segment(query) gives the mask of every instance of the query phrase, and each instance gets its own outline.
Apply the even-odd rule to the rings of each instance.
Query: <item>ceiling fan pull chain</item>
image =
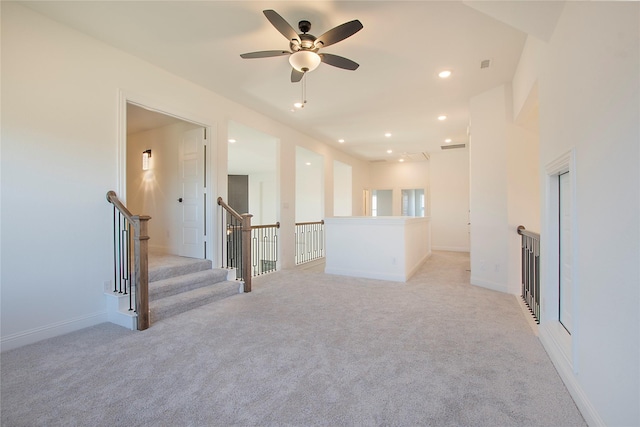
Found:
[[[303,76],[302,83],[302,94],[303,108],[306,103],[307,103],[306,94],[306,82],[307,78],[306,77],[307,73],[305,72]]]

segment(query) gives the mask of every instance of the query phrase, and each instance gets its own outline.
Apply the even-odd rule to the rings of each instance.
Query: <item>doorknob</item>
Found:
[[[181,203],[183,202],[183,198],[181,197],[176,200]]]

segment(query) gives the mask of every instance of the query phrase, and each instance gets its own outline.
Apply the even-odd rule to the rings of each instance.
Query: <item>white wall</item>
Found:
[[[295,207],[296,211],[296,222],[314,222],[324,219],[324,211],[325,195],[323,187],[324,181],[324,157],[302,147],[296,147],[296,177],[295,181],[296,189]]]
[[[570,361],[563,357],[554,341],[555,336],[550,329],[554,322],[553,314],[544,307],[553,307],[553,302],[544,300],[540,336],[547,350],[590,425],[640,426],[640,191],[639,158],[640,154],[639,31],[640,4],[634,2],[567,2],[548,47],[547,58],[539,78],[540,118],[540,170],[571,149],[575,149],[575,212],[573,217],[574,255],[573,263],[574,301],[572,355]],[[551,254],[557,249],[548,244],[554,234],[552,216],[548,209],[546,181],[542,179],[542,275],[544,292],[558,281],[549,275]]]
[[[425,216],[430,216],[429,161],[422,161],[420,162],[404,162],[376,163],[371,165],[370,172],[370,190],[392,190],[392,210],[390,215],[397,216],[401,215],[402,208],[401,189],[425,189]]]
[[[353,215],[352,205],[353,201],[352,167],[343,163],[338,161],[333,161],[334,179],[333,187],[334,191],[334,205],[333,214],[336,216],[349,216]]]
[[[278,222],[277,213],[277,191],[276,174],[275,173],[253,173],[249,175],[249,212],[253,214],[252,221],[252,225],[263,225],[274,224]]]
[[[434,250],[444,250],[469,252],[469,241],[469,151],[455,149],[431,153],[430,164],[431,213],[432,245]]]
[[[431,253],[430,222],[429,218],[404,216],[384,217],[361,217],[351,216],[327,218],[325,222],[326,246],[327,247],[325,273],[405,282],[412,276]]]
[[[536,90],[537,81],[540,73],[540,69],[543,65],[545,60],[544,53],[545,55],[546,44],[533,36],[529,35],[526,41],[512,82],[513,98],[513,109],[514,121],[518,122],[518,118],[533,108],[537,108],[537,105],[531,105],[536,103],[538,97],[531,97],[532,91]]]
[[[507,204],[508,272],[507,283],[509,293],[517,294],[521,293],[522,274],[521,265],[521,236],[516,233],[518,226],[523,225],[528,230],[540,233],[540,189],[539,182],[540,176],[538,168],[539,164],[539,138],[537,133],[513,124],[507,124],[507,142],[506,146],[507,164]]]
[[[512,92],[509,85],[502,85],[473,98],[470,103],[470,172],[471,274],[471,284],[518,295],[521,289],[520,264],[520,239],[516,231],[520,224],[533,231],[539,231],[539,206],[538,137],[536,133],[514,124],[512,120]]]
[[[355,193],[361,192],[368,177],[368,165],[192,83],[59,24],[16,3],[2,2],[2,201],[1,344],[6,349],[106,321],[104,285],[113,278],[112,210],[105,199],[106,191],[124,188],[124,172],[119,171],[120,159],[127,156],[118,150],[126,131],[121,127],[125,100],[130,99],[215,128],[211,143],[214,168],[211,188],[215,195],[226,197],[227,120],[240,121],[279,140],[278,177],[281,184],[278,214],[283,230],[293,230],[295,199],[295,146],[300,145],[322,154],[327,161],[338,160],[353,167]],[[294,266],[294,233],[281,233],[282,267]],[[354,197],[354,207],[361,207],[361,201]]]
[[[470,104],[470,140],[469,144],[470,178],[470,224],[471,283],[477,285],[505,292],[507,291],[508,231],[507,215],[508,211],[507,196],[507,142],[506,119],[508,113],[507,100],[510,94],[505,86],[499,86],[471,99]]]

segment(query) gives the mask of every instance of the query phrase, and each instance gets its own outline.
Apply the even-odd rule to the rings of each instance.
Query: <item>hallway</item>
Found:
[[[130,331],[108,323],[2,353],[2,425],[193,425],[302,425],[367,426],[371,425],[492,426],[584,426],[584,422],[536,336],[532,332],[515,297],[469,285],[469,257],[467,253],[436,252],[407,284],[328,275],[314,271],[283,271],[255,278],[251,294],[240,294],[167,319],[142,332]]]

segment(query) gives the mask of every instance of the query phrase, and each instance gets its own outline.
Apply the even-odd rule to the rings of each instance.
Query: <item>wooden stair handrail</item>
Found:
[[[319,220],[321,221],[303,222],[296,222],[295,224],[296,226],[309,225],[322,225],[324,224],[324,220]]]
[[[106,195],[107,201],[112,204],[131,222],[133,222],[133,215],[120,200],[117,195],[114,191],[108,191]]]
[[[530,237],[537,240],[540,240],[540,234],[527,230],[523,225],[519,225],[516,230],[519,235],[522,235]]]
[[[236,211],[223,201],[222,197],[218,197],[217,201],[218,205],[222,206],[228,212],[234,216],[237,220],[242,221],[243,217],[244,216],[240,214],[236,212]]]
[[[137,330],[144,330],[150,327],[148,284],[149,282],[148,265],[148,242],[149,238],[148,233],[148,222],[152,217],[144,215],[133,215],[120,200],[114,191],[108,191],[106,195],[107,201],[112,204],[129,222],[134,230],[134,251],[133,256],[135,276],[136,301],[137,313]]]

